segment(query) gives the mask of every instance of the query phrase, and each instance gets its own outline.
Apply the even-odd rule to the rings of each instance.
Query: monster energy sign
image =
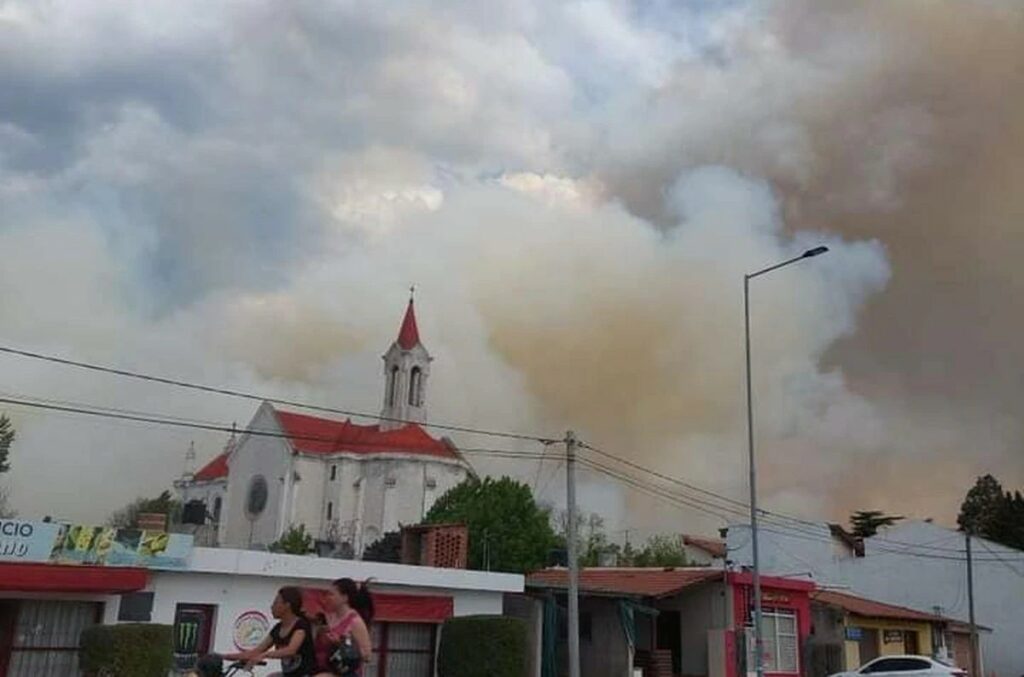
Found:
[[[198,659],[199,640],[206,617],[201,611],[193,610],[178,610],[174,625],[174,668],[179,671],[183,671],[193,669]]]

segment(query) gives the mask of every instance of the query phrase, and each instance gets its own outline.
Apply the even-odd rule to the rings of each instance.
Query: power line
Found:
[[[318,442],[334,444],[339,442],[338,436],[326,436],[302,434],[293,434],[276,431],[251,428],[240,431],[234,426],[167,417],[157,415],[70,404],[59,404],[38,400],[31,400],[8,397],[0,397],[0,403],[26,407],[34,409],[89,416],[100,418],[146,424],[227,433],[232,433],[297,441]],[[461,453],[491,454],[515,458],[538,458],[541,452],[530,452],[502,449],[480,448],[454,449]],[[401,448],[377,442],[360,441],[353,446],[366,447],[374,447],[401,452]],[[343,449],[337,453],[344,453]]]
[[[583,442],[582,447],[622,464],[663,480],[718,500],[727,505],[720,505],[708,501],[707,505],[738,514],[746,518],[749,510],[749,504],[709,490],[681,479],[665,474]],[[792,530],[801,532],[821,539],[822,533],[808,531],[805,527],[812,527],[816,530],[822,528],[823,523],[816,522],[781,513],[760,509],[757,511],[766,519],[774,519],[776,524],[780,522],[794,523]],[[932,550],[937,552],[954,553],[964,553],[962,548],[943,548],[888,539],[886,543],[911,549]]]
[[[407,424],[415,423],[422,426],[446,431],[548,443],[560,441],[552,438],[447,424],[421,422],[305,403],[292,400],[264,396],[232,389],[211,386],[182,380],[163,377],[91,363],[4,346],[0,346],[0,352],[9,354],[102,373],[166,385],[261,402],[265,401],[293,407],[360,418]]]

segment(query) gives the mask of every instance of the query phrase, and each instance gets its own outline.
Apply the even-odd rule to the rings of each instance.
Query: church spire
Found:
[[[418,328],[415,315],[414,302],[413,296],[415,291],[415,286],[410,289],[410,296],[406,312],[401,325],[397,341],[399,347],[405,350],[410,350],[420,343]]]
[[[426,384],[432,359],[420,339],[416,320],[413,294],[415,289],[411,287],[409,301],[397,338],[383,357],[385,365],[385,385],[384,400],[381,412],[381,428],[385,430],[402,427],[407,422],[425,422]]]

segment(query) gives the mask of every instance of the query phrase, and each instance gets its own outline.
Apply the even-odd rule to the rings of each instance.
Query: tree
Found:
[[[528,485],[506,477],[497,480],[488,477],[482,480],[471,478],[454,487],[439,498],[423,521],[428,524],[459,523],[467,525],[469,533],[469,567],[475,569],[486,569],[485,553],[491,570],[515,573],[526,573],[542,567],[556,540],[548,512],[537,504]]]
[[[631,566],[642,567],[683,567],[687,565],[687,560],[684,547],[681,538],[676,536],[660,535],[655,535],[649,538],[644,548],[634,555]]]
[[[962,504],[958,520],[959,529],[978,535],[987,537],[992,531],[997,531],[996,524],[999,520],[1004,507],[1005,497],[1001,483],[992,474],[987,474],[978,478],[974,486],[968,491]]]
[[[5,473],[10,470],[9,453],[16,436],[15,431],[9,418],[5,414],[0,414],[0,473]]]
[[[609,552],[619,555],[619,547],[615,544],[610,544],[604,529],[604,519],[596,513],[584,514],[579,512],[576,517],[577,543],[577,549],[580,567],[598,566],[602,554]],[[556,522],[557,533],[556,538],[556,548],[567,548],[568,516],[567,511],[559,511]]]
[[[1024,549],[1024,498],[1020,491],[1004,492],[1002,485],[996,478],[989,474],[978,478],[974,486],[968,492],[961,506],[958,524],[961,530],[1013,548]]]
[[[292,526],[274,543],[269,546],[269,551],[280,553],[298,555],[306,555],[313,551],[314,543],[312,535],[306,532],[304,524],[300,524],[297,526]]]
[[[379,540],[365,548],[362,559],[365,561],[369,561],[391,563],[401,563],[401,557],[402,539],[400,531],[392,531],[384,534]]]
[[[880,528],[891,526],[905,518],[902,516],[892,516],[886,515],[882,511],[872,510],[861,510],[853,513],[850,518],[851,527],[851,531],[854,536],[861,538],[868,538],[874,536]]]
[[[10,471],[9,453],[16,436],[10,420],[6,415],[0,414],[0,474]],[[10,518],[17,515],[9,506],[9,494],[6,486],[0,486],[0,518]]]
[[[136,526],[139,514],[148,513],[167,514],[169,524],[180,520],[182,509],[182,504],[172,494],[169,490],[165,490],[158,496],[154,498],[138,498],[124,507],[114,512],[108,520],[108,526],[125,528]]]

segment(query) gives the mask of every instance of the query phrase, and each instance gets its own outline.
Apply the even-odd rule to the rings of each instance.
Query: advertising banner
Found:
[[[35,562],[171,569],[185,569],[193,546],[193,536],[185,534],[170,534],[165,532],[75,524],[63,524],[16,520],[0,520],[0,561]]]

